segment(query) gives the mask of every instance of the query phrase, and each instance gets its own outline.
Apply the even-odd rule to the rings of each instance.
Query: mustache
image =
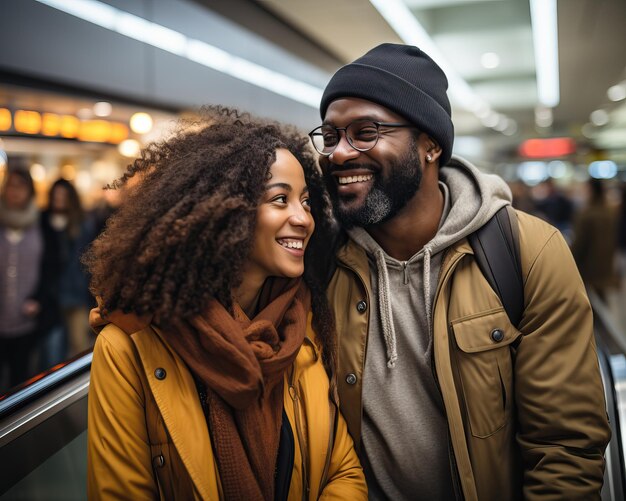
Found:
[[[378,173],[379,169],[378,167],[371,163],[351,163],[342,165],[338,165],[328,161],[324,166],[324,172],[328,175],[338,172],[356,169],[362,169],[367,170],[373,173]]]

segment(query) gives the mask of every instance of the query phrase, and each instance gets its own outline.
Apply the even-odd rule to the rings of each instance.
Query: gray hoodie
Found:
[[[371,309],[366,357],[363,379],[363,415],[361,459],[365,470],[371,499],[453,499],[454,495],[449,458],[447,424],[440,392],[435,381],[432,354],[432,307],[444,250],[484,225],[499,209],[511,201],[510,190],[501,178],[482,173],[468,162],[456,156],[447,166],[440,168],[440,187],[444,196],[444,209],[437,233],[420,251],[405,262],[391,258],[363,228],[349,230],[350,237],[365,250],[369,258],[372,289],[372,304],[379,306]]]

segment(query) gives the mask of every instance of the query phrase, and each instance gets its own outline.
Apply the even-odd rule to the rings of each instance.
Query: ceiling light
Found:
[[[588,138],[592,138],[595,136],[596,130],[595,126],[591,123],[586,123],[586,124],[582,126],[581,131],[582,135]]]
[[[493,69],[497,68],[500,64],[500,60],[499,56],[495,53],[491,52],[486,52],[481,57],[481,63],[484,68],[489,69]]]
[[[234,55],[200,40],[192,39],[181,33],[116,8],[97,0],[35,0],[41,3],[112,31],[166,51],[241,80],[317,109],[323,93],[322,89]]]
[[[401,0],[368,0],[403,41],[407,44],[416,46],[425,52],[439,65],[446,75],[449,83],[449,91],[450,99],[456,104],[465,109],[473,112],[480,118],[489,122],[494,120],[488,118],[492,113],[489,104],[472,89],[469,85],[456,71],[445,58],[428,33],[411,12],[405,3]],[[479,110],[486,110],[479,115]]]
[[[559,86],[558,38],[557,23],[557,7],[556,0],[531,0],[530,4],[535,60],[537,77],[538,99],[541,104],[548,107],[556,107],[560,101]]]
[[[29,169],[31,176],[35,182],[41,182],[45,181],[46,177],[46,170],[44,166],[38,163],[33,163]]]
[[[595,161],[590,163],[588,169],[590,176],[597,179],[610,179],[616,176],[617,172],[617,167],[616,163],[610,160],[605,160],[601,161]]]
[[[516,122],[512,119],[508,119],[507,127],[502,131],[503,134],[507,136],[513,136],[518,131],[518,127]]]
[[[606,125],[609,121],[609,116],[606,111],[602,109],[598,109],[590,114],[590,118],[591,122],[597,126],[601,126]]]
[[[131,158],[138,157],[140,153],[141,149],[139,142],[133,139],[128,139],[121,142],[118,146],[118,150],[121,155]]]
[[[93,107],[93,111],[96,116],[101,117],[107,117],[111,115],[112,111],[112,105],[108,102],[102,101],[96,103]]]
[[[148,113],[140,112],[132,115],[130,119],[130,127],[132,131],[138,134],[144,134],[148,133],[152,129],[153,123],[152,117]]]
[[[626,99],[626,82],[621,84],[615,85],[609,88],[607,92],[607,95],[610,100],[615,102],[620,101]]]
[[[538,127],[544,127],[542,128],[550,127],[553,123],[553,113],[551,108],[541,107],[542,106],[535,108],[535,122]]]
[[[91,118],[93,115],[93,110],[90,108],[80,108],[76,113],[76,114],[79,118],[83,120],[87,120]]]

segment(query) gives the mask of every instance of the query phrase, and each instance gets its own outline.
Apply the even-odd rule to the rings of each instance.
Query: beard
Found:
[[[412,144],[405,155],[390,162],[388,170],[388,175],[384,177],[378,173],[374,175],[373,185],[360,206],[350,207],[342,203],[342,197],[338,194],[336,178],[330,173],[340,169],[330,163],[324,170],[324,175],[336,217],[347,229],[356,226],[365,227],[385,222],[397,215],[399,211],[405,207],[419,189],[422,177],[422,168],[418,153],[416,144]],[[369,168],[372,172],[376,172],[375,168],[367,164],[361,164],[360,167]]]

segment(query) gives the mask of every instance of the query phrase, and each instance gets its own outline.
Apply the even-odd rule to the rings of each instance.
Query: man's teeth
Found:
[[[278,243],[283,246],[289,248],[298,249],[302,249],[303,247],[303,241],[301,240],[290,240],[280,239],[282,240],[278,240]]]
[[[372,179],[373,178],[373,174],[368,174],[370,175],[362,175],[352,176],[342,177],[338,177],[338,180],[339,184],[349,184],[359,182],[368,181]]]

